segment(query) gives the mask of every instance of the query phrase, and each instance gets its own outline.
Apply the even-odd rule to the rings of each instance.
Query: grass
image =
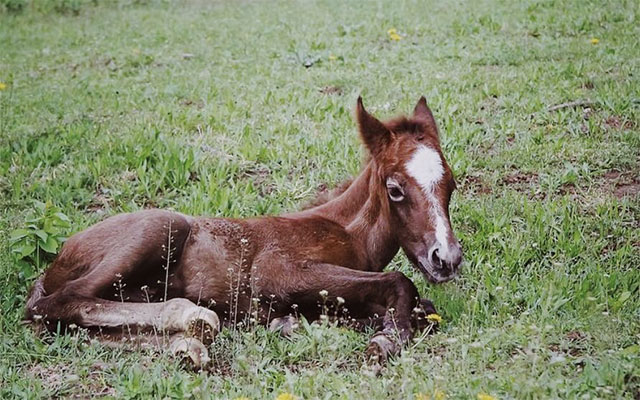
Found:
[[[7,85],[0,93],[0,244],[0,398],[19,398],[112,396],[118,398],[273,398],[284,392],[306,399],[368,399],[475,398],[482,392],[498,398],[638,398],[640,394],[640,204],[637,191],[640,173],[640,75],[639,8],[637,3],[560,0],[513,2],[494,0],[343,2],[339,1],[169,2],[152,0],[112,2],[57,1],[62,7],[41,7],[44,2],[9,1],[25,7],[0,7],[0,81]],[[27,290],[48,259],[23,269],[11,254],[7,236],[25,225],[41,201],[69,216],[68,236],[112,214],[154,206],[195,214],[239,217],[288,211],[313,198],[321,184],[331,186],[357,173],[363,156],[351,114],[358,93],[378,117],[410,111],[420,95],[425,94],[440,124],[443,149],[460,183],[451,208],[452,222],[464,245],[466,262],[461,279],[439,286],[428,285],[400,254],[389,267],[409,274],[424,296],[433,299],[445,320],[441,333],[417,341],[376,378],[361,368],[368,335],[329,326],[304,325],[291,341],[258,329],[222,333],[212,349],[221,372],[189,373],[163,354],[111,349],[86,341],[81,333],[42,341],[20,323]],[[591,105],[548,110],[549,106],[578,100],[591,101]],[[389,29],[395,27],[402,40],[390,40]]]

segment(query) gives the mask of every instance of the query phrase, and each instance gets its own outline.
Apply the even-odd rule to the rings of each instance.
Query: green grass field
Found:
[[[494,0],[466,1],[162,1],[0,0],[0,287],[0,398],[66,397],[268,399],[289,393],[299,399],[481,399],[483,393],[500,399],[579,398],[640,399],[640,4],[633,1],[542,0],[521,2]],[[452,223],[464,246],[466,259],[461,278],[440,286],[428,285],[400,253],[389,268],[403,270],[436,305],[445,321],[439,334],[418,338],[377,377],[363,367],[368,335],[326,325],[306,325],[289,340],[260,328],[222,332],[212,350],[217,371],[196,373],[178,366],[168,354],[108,348],[88,341],[83,333],[40,340],[21,320],[28,287],[49,262],[61,239],[115,213],[157,206],[197,215],[242,217],[295,210],[322,190],[358,173],[363,156],[351,113],[359,93],[370,111],[382,118],[409,112],[421,94],[425,94],[440,125],[443,148],[460,186],[451,207]]]

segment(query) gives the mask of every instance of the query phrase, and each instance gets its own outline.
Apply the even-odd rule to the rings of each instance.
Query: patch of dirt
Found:
[[[603,173],[603,178],[610,181],[613,180],[615,180],[621,177],[622,175],[622,173],[618,171],[609,171],[604,174]]]
[[[189,99],[184,99],[180,100],[179,104],[186,107],[193,106],[199,109],[201,109],[204,107],[204,103],[201,101],[196,101]]]
[[[594,83],[590,80],[587,81],[580,86],[584,89],[590,90],[594,89]]]
[[[640,192],[640,183],[631,183],[633,184],[621,185],[616,187],[614,194],[617,198],[630,197],[638,197]]]
[[[526,173],[519,171],[514,172],[508,175],[503,178],[503,183],[509,186],[517,186],[516,190],[520,191],[522,190],[518,190],[520,186],[526,185],[537,184],[538,182],[538,174],[534,173]]]
[[[567,333],[565,336],[568,342],[562,343],[553,343],[548,346],[550,350],[555,353],[562,354],[575,358],[579,358],[584,354],[586,350],[586,346],[587,336],[583,333],[579,331],[575,330]]]
[[[110,195],[109,190],[99,185],[90,203],[87,207],[87,211],[92,213],[103,214],[106,209],[110,208],[113,200]]]
[[[572,342],[581,341],[585,339],[587,337],[582,332],[575,330],[567,333],[566,336],[567,339]]]
[[[624,172],[611,170],[603,174],[598,183],[599,191],[605,193],[613,193],[613,195],[619,199],[626,197],[638,197],[640,192],[640,175],[631,171],[626,171]]]
[[[90,203],[87,207],[87,211],[99,214],[104,214],[105,210],[111,208],[113,203],[113,197],[112,199],[111,189],[106,188],[101,184],[99,184],[93,197]],[[127,170],[120,174],[117,182],[131,182],[136,180],[137,176],[135,172]]]
[[[576,187],[576,185],[572,183],[562,184],[561,186],[558,190],[558,194],[563,195],[577,195],[578,191],[578,187]]]
[[[267,166],[253,163],[249,163],[243,167],[240,173],[240,179],[250,179],[261,197],[269,195],[276,189],[276,186],[270,178],[271,172]]]
[[[588,190],[593,191],[595,195],[606,196],[613,196],[619,199],[627,197],[631,198],[640,196],[640,173],[632,171],[623,171],[611,170],[596,178],[591,185],[582,184],[564,184],[558,189],[558,194],[563,195],[571,195],[575,197],[579,197]]]
[[[630,394],[630,397],[636,400],[640,400],[640,377],[637,376],[630,373],[626,373],[624,377],[624,381],[625,387],[624,393]]]
[[[337,86],[326,86],[319,90],[321,94],[330,95],[342,95],[343,93],[343,89]]]
[[[546,197],[546,193],[539,191],[539,177],[537,173],[527,172],[517,170],[503,177],[501,181],[502,185],[510,188],[520,193],[527,194],[528,198],[535,200],[542,200]]]
[[[621,118],[616,116],[609,116],[604,122],[607,127],[615,129],[622,129],[629,130],[634,129],[635,125],[632,121],[628,120],[621,120]]]
[[[481,177],[477,176],[470,175],[462,178],[458,184],[461,193],[484,194],[489,194],[493,192],[486,184]]]

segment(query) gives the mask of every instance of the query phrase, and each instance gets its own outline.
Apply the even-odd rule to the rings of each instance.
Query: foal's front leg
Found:
[[[382,316],[382,330],[374,335],[367,351],[369,355],[382,361],[386,359],[388,355],[396,353],[400,350],[400,346],[408,342],[412,336],[412,312],[418,303],[418,292],[414,284],[403,274],[396,271],[384,273],[365,272],[328,264],[306,264],[294,266],[286,266],[270,272],[268,282],[263,282],[265,295],[283,293],[284,300],[288,305],[297,304],[302,315],[313,315],[317,313],[317,304],[321,302],[325,291],[330,299],[343,298],[350,314],[360,317],[366,317],[378,314]]]
[[[413,333],[420,332],[429,329],[432,333],[437,327],[439,322],[429,319],[429,316],[433,314],[437,314],[435,307],[431,301],[423,298],[419,300],[418,305],[413,310],[411,320]],[[364,331],[368,329],[372,329],[377,332],[383,329],[384,317],[377,316],[372,316],[365,318],[356,318],[345,322],[345,325],[357,330]]]

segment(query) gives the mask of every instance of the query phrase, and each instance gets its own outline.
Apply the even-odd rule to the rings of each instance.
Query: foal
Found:
[[[198,365],[208,361],[207,347],[219,329],[219,317],[230,323],[250,315],[261,323],[278,325],[294,312],[313,320],[319,316],[319,303],[326,301],[343,301],[353,319],[377,321],[380,329],[370,341],[368,353],[383,358],[397,350],[412,337],[412,311],[421,304],[435,312],[429,301],[420,300],[415,285],[401,272],[381,272],[401,247],[413,265],[433,283],[445,282],[456,276],[462,259],[461,248],[451,229],[447,206],[456,183],[440,149],[437,126],[423,96],[417,104],[411,118],[402,117],[383,123],[367,113],[358,97],[356,113],[360,134],[370,156],[363,170],[341,194],[323,204],[307,210],[282,216],[241,219],[194,217],[164,210],[149,210],[113,216],[71,237],[65,244],[53,264],[36,283],[27,302],[27,319],[42,320],[49,329],[74,324],[87,328],[152,330],[170,333],[171,350],[185,353]]]

